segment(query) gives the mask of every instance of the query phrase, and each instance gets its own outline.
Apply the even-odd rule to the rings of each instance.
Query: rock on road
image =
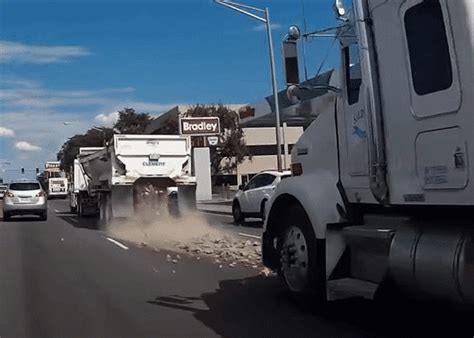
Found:
[[[78,220],[67,212],[67,201],[54,200],[49,203],[49,218],[46,223],[31,217],[24,217],[0,224],[0,337],[7,337],[204,337],[365,337],[417,332],[409,323],[404,326],[397,323],[399,332],[389,326],[397,319],[384,319],[386,315],[378,315],[373,303],[358,300],[342,303],[322,312],[305,312],[294,303],[275,278],[266,278],[258,275],[258,271],[237,266],[220,268],[211,259],[191,257],[163,251],[158,252],[107,238],[105,233],[78,226]],[[420,325],[418,333],[427,329]]]

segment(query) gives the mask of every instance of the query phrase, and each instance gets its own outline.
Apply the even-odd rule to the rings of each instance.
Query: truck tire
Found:
[[[104,227],[108,225],[111,221],[113,219],[112,210],[111,199],[110,194],[105,193],[100,196],[99,201],[100,217],[99,221],[99,225],[100,227]]]
[[[179,209],[178,198],[177,194],[170,194],[168,198],[168,203],[167,201],[168,207],[168,215],[174,218],[178,218],[180,215]]]
[[[327,301],[326,278],[324,259],[322,252],[325,251],[321,242],[319,245],[316,238],[311,224],[303,208],[298,205],[292,205],[284,214],[283,222],[280,233],[278,237],[278,251],[281,264],[278,274],[285,284],[287,288],[293,296],[300,304],[313,306],[316,302],[319,306],[323,304]]]
[[[244,222],[244,218],[242,213],[240,204],[238,201],[234,201],[232,205],[232,213],[235,225],[239,225],[243,223]]]
[[[4,212],[3,217],[3,221],[5,222],[9,222],[11,218],[10,214],[6,212]]]
[[[71,205],[70,209],[70,213],[75,214],[77,213],[77,207],[72,207]]]

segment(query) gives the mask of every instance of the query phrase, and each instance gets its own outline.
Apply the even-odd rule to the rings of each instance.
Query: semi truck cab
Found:
[[[474,183],[468,178],[474,174],[470,159],[474,158],[474,85],[474,3],[469,0],[450,1],[444,0],[353,0],[351,10],[345,10],[337,0],[335,6],[340,24],[334,32],[339,44],[341,62],[340,79],[334,79],[335,86],[327,86],[328,93],[318,99],[326,103],[318,108],[318,117],[305,132],[292,151],[292,176],[278,186],[267,209],[262,253],[265,265],[279,271],[288,288],[297,296],[326,300],[331,297],[327,289],[333,280],[350,279],[370,283],[380,290],[387,285],[412,296],[434,298],[457,303],[474,304]],[[289,82],[288,94],[295,102],[299,101],[298,90],[309,90]],[[302,40],[293,27],[288,38],[292,44]],[[293,67],[286,69],[287,80],[296,78]],[[310,37],[312,33],[304,33],[302,37]]]

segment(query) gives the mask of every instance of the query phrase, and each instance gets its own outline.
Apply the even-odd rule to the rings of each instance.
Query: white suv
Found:
[[[246,217],[260,218],[264,219],[265,215],[265,204],[270,198],[279,182],[285,178],[291,176],[291,171],[285,171],[281,172],[275,171],[263,171],[252,178],[245,186],[241,185],[234,199],[232,206],[232,211],[235,223],[238,224],[242,223]]]
[[[39,215],[43,221],[47,221],[47,198],[45,192],[37,181],[18,181],[10,184],[5,194],[3,204],[3,220],[6,222],[10,221],[10,217],[17,215],[30,215],[32,214]]]

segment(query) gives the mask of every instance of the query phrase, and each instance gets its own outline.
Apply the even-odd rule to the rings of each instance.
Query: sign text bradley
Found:
[[[202,135],[215,135],[220,134],[220,122],[218,117],[202,117],[198,118],[180,118],[180,134],[185,135],[195,135],[193,136]]]

